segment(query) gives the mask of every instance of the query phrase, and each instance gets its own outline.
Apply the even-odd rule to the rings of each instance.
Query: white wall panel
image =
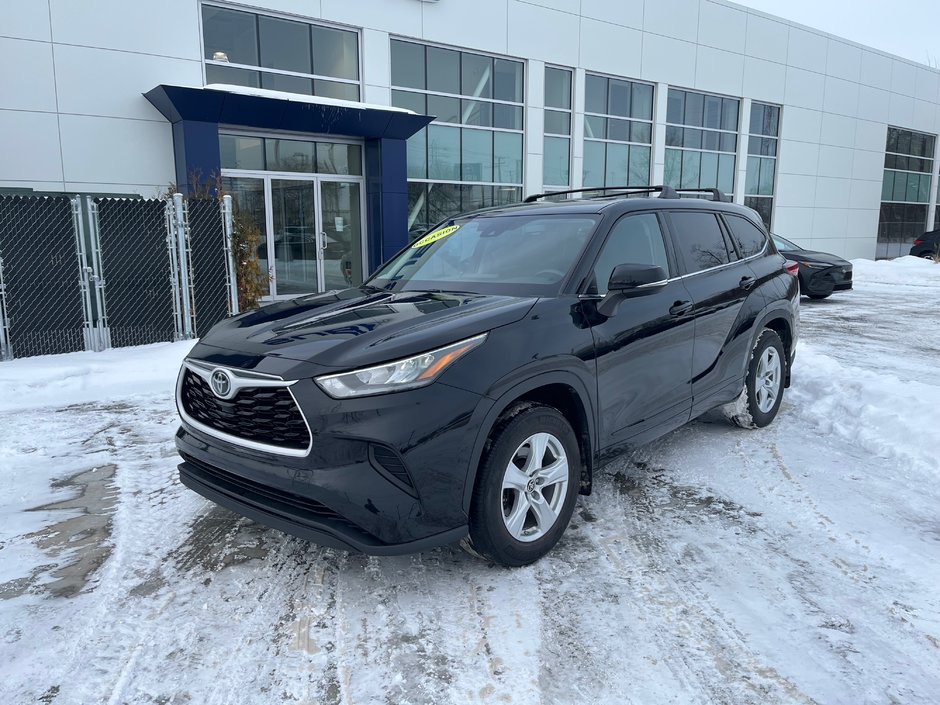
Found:
[[[694,87],[700,90],[719,93],[737,97],[742,95],[744,64],[744,55],[699,45],[697,51],[696,71]]]
[[[940,102],[940,75],[937,71],[923,67],[917,67],[916,71],[915,98],[936,103]]]
[[[744,63],[744,70],[742,91],[744,96],[757,100],[781,104],[785,99],[786,75],[786,65],[762,59],[746,56]]]
[[[812,237],[813,249],[827,250],[829,251],[841,249],[840,244],[832,241],[845,236],[847,224],[847,210],[840,208],[830,208],[818,207],[814,209]],[[826,242],[818,242],[823,239]]]
[[[58,121],[57,114],[20,111],[0,110],[0,152],[3,156],[0,160],[0,181],[23,181],[58,182],[61,186],[62,170],[59,143]]]
[[[848,178],[837,178],[821,176],[817,178],[817,184],[815,198],[815,206],[818,207],[844,209],[849,207],[852,180]]]
[[[913,97],[916,92],[915,88],[917,76],[917,70],[915,66],[903,60],[895,59],[892,62],[892,75],[891,88],[892,92]]]
[[[872,205],[880,203],[882,190],[882,180],[872,181],[857,179],[853,179],[851,183],[850,194],[849,207],[853,209],[871,209]]]
[[[644,0],[617,0],[613,3],[609,0],[581,0],[581,12],[584,17],[638,29],[643,29]]]
[[[747,24],[746,53],[750,56],[785,64],[787,60],[789,32],[789,25],[783,22],[770,19],[754,13],[749,13]]]
[[[888,122],[893,125],[902,127],[907,126],[911,126],[914,118],[914,99],[905,95],[901,95],[897,93],[891,93],[889,100]]]
[[[51,41],[51,34],[49,14],[47,0],[7,0],[0,4],[0,34],[6,37],[18,38],[42,41]]]
[[[858,150],[854,150],[853,157],[852,175],[857,179],[863,179],[881,182],[883,177],[884,163],[884,150],[877,152]],[[880,202],[876,204],[872,204],[880,207]]]
[[[81,183],[169,183],[174,177],[174,167],[171,129],[169,123],[115,118],[104,118],[67,115],[60,115],[65,181]]]
[[[695,75],[696,44],[652,34],[646,34],[643,39],[642,56],[642,78],[649,81],[669,83],[678,87],[690,88],[694,85]]]
[[[859,119],[856,122],[856,130],[855,145],[856,149],[874,151],[880,153],[884,153],[886,142],[886,127],[885,123],[871,121]]]
[[[354,26],[379,30],[408,37],[421,37],[421,12],[422,4],[418,2],[396,2],[394,11],[390,11],[388,0],[357,0],[353,2],[346,0],[321,0],[323,16],[333,22],[340,22]],[[299,5],[307,4],[302,0],[294,0]]]
[[[821,176],[825,176],[847,178],[851,178],[853,174],[853,161],[855,150],[851,148],[839,147],[824,145],[820,145],[819,150],[818,166],[817,173]]]
[[[791,106],[785,106],[782,115],[781,136],[788,140],[818,143],[821,133],[822,115],[821,111]]]
[[[52,45],[48,43],[4,38],[0,36],[0,108],[26,110],[56,112],[56,97],[53,67]]]
[[[814,202],[816,186],[816,177],[808,175],[789,174],[780,172],[777,178],[777,205],[810,209]]]
[[[933,133],[937,130],[936,120],[937,108],[936,104],[920,100],[915,99],[913,106],[913,114],[910,126],[917,130]]]
[[[55,48],[55,60],[60,112],[67,113],[159,120],[165,119],[142,94],[161,84],[192,86],[202,86],[201,62],[195,61],[57,44]]]
[[[853,117],[857,114],[859,87],[857,83],[833,77],[827,76],[825,80],[825,95],[823,105],[824,111]]]
[[[422,5],[423,17],[423,37],[431,41],[461,47],[470,47],[500,53],[507,53],[507,32],[508,0],[476,0],[472,2],[444,2]],[[543,30],[538,24],[527,29],[536,35]]]
[[[585,18],[581,22],[580,39],[580,65],[588,71],[597,71],[630,78],[640,78],[641,70],[643,35],[642,31]]]
[[[857,127],[855,118],[831,113],[823,113],[820,137],[820,143],[826,145],[854,148],[855,146]]]
[[[876,51],[862,49],[860,79],[862,84],[885,90],[891,90],[892,64],[892,59]]]
[[[362,45],[363,64],[361,72],[362,81],[367,85],[382,86],[390,86],[390,41],[388,32],[369,29],[364,29],[362,35]]]
[[[88,4],[71,0],[51,0],[53,38],[55,42],[193,59],[198,59],[201,54],[201,39],[199,35],[199,4],[190,0],[164,0],[158,5],[142,2],[128,2],[124,0],[96,0],[93,10]]]
[[[823,35],[805,30],[792,25],[789,32],[788,57],[787,65],[819,73],[826,73],[828,47],[828,39]]]
[[[698,44],[738,53],[744,53],[746,47],[747,25],[747,11],[712,2],[703,2],[701,6],[698,29]]]
[[[532,4],[577,15],[580,10],[580,0],[525,0]]]
[[[889,103],[891,95],[889,91],[863,85],[859,85],[859,91],[857,117],[861,119],[877,122],[887,122],[889,117]]]
[[[779,197],[775,205],[774,222],[774,232],[801,245],[807,245],[811,239],[814,208],[810,206],[791,207],[781,204]]]
[[[778,174],[816,175],[820,146],[814,142],[801,142],[782,139],[779,145]]]
[[[515,0],[511,0],[509,7],[509,39],[508,50],[511,55],[559,63],[573,67],[578,64],[579,36],[572,29],[572,18],[570,14],[529,4]]]
[[[697,41],[700,1],[696,0],[671,0],[671,2],[662,2],[662,0],[646,0],[644,8],[643,29],[647,32],[692,42]]]
[[[858,83],[861,70],[861,58],[862,50],[858,47],[837,39],[829,38],[827,56],[826,71],[828,75]]]
[[[785,97],[786,103],[800,107],[820,110],[823,106],[825,81],[825,75],[793,67],[787,67]]]

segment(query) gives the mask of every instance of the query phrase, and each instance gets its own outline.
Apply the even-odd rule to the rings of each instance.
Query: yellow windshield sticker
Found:
[[[421,238],[412,245],[412,249],[417,249],[425,246],[450,235],[459,229],[460,225],[451,225],[437,230],[430,233]]]

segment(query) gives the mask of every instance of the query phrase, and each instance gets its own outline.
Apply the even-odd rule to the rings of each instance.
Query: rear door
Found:
[[[677,278],[675,264],[668,252],[661,221],[655,212],[625,214],[614,223],[595,261],[582,306],[594,337],[597,376],[598,422],[602,447],[642,442],[646,438],[660,435],[686,422],[691,410],[691,378],[694,326],[691,311],[691,299],[681,280]],[[627,263],[652,264],[660,266],[672,277],[666,286],[649,295],[623,300],[616,314],[608,318],[597,313],[596,304],[607,292],[607,283],[614,266]]]
[[[695,336],[692,365],[693,414],[729,400],[742,384],[753,320],[751,316],[741,315],[745,301],[756,285],[756,277],[748,262],[740,260],[716,212],[691,210],[669,212],[669,222],[684,284],[693,302],[692,314],[695,320]]]

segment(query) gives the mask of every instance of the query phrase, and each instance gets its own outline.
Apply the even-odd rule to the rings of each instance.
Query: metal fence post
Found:
[[[222,199],[222,209],[224,233],[226,265],[226,281],[229,297],[229,311],[232,316],[239,313],[238,291],[233,246],[233,235],[234,231],[233,220],[233,204],[231,195],[224,195]]]
[[[177,249],[180,299],[180,310],[182,322],[181,332],[184,339],[190,339],[194,337],[192,294],[193,281],[189,257],[190,253],[188,231],[186,220],[185,203],[182,194],[177,193],[173,195],[173,218]]]
[[[12,352],[9,341],[9,330],[6,303],[6,292],[3,277],[3,259],[0,255],[0,361],[12,359]]]
[[[73,229],[76,242],[76,249],[79,265],[79,283],[84,321],[83,334],[85,349],[89,351],[98,351],[99,347],[94,325],[94,310],[92,301],[91,280],[93,269],[89,264],[86,249],[81,200],[81,196],[76,196],[70,199],[72,209]]]
[[[98,205],[91,196],[85,196],[89,227],[88,239],[90,263],[91,267],[90,280],[93,286],[95,308],[94,329],[97,346],[95,350],[101,351],[111,347],[106,306],[105,281],[101,256],[100,234]]]
[[[180,304],[180,283],[178,263],[178,253],[175,222],[175,204],[168,200],[165,204],[165,223],[167,235],[166,239],[168,250],[170,266],[170,280],[175,329],[175,340],[181,340],[183,336],[182,314]]]

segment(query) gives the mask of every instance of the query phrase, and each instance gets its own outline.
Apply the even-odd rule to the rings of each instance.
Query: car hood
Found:
[[[425,291],[390,292],[361,288],[304,297],[274,304],[219,322],[201,341],[201,345],[226,350],[247,358],[278,357],[334,368],[351,368],[383,362],[433,349],[520,320],[534,305],[537,298]],[[199,347],[193,353],[199,357]]]
[[[846,266],[851,267],[851,263],[846,260],[832,254],[807,250],[790,250],[781,252],[787,259],[798,262],[804,262],[826,264],[833,266]]]

